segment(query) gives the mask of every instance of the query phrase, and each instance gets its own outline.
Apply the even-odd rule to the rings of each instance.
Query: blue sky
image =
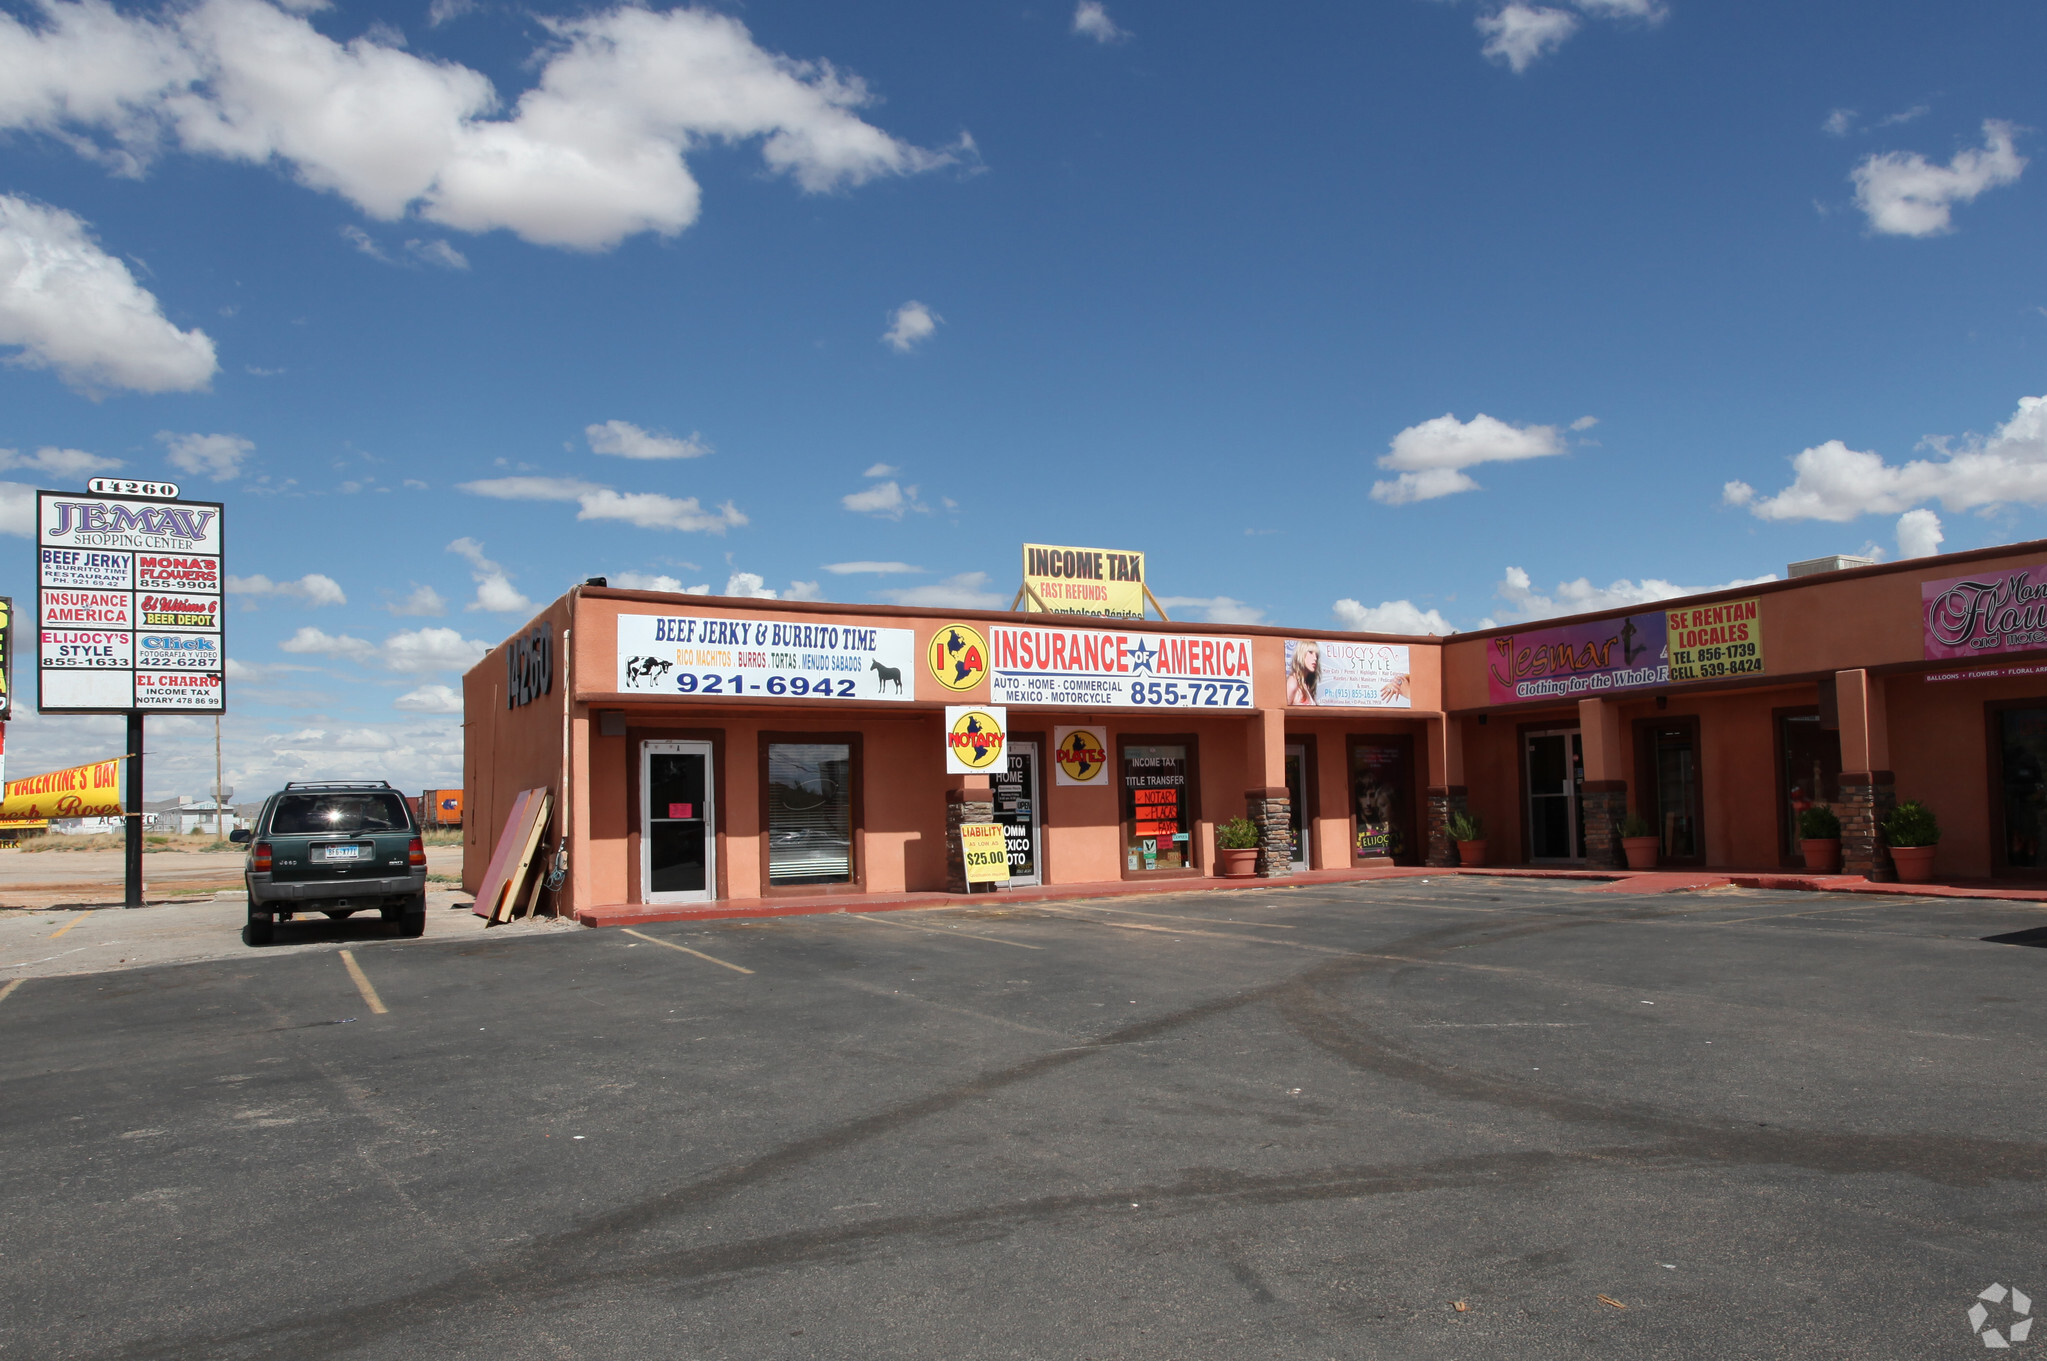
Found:
[[[861,601],[1006,604],[1025,539],[1143,549],[1176,616],[1325,627],[1468,627],[1754,579],[1823,552],[1955,550],[2047,534],[2047,281],[2042,280],[2042,13],[2024,4],[1703,5],[1695,0],[1376,0],[1355,6],[771,4],[692,9],[514,8],[477,0],[321,7],[221,0],[156,8],[0,0],[0,441],[1,592],[32,595],[25,487],[73,487],[96,469],[171,478],[230,507],[230,780],[251,794],[297,774],[383,775],[406,785],[459,782],[459,671],[582,577]],[[117,739],[108,720],[22,716],[10,733],[11,774],[105,754]],[[211,723],[156,719],[151,794],[200,793],[211,774]]]

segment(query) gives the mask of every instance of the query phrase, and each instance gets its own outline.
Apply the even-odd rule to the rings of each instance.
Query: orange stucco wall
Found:
[[[1302,631],[1294,635],[1400,644],[1409,647],[1411,709],[1286,708],[1285,630],[1150,623],[1123,631],[1249,640],[1255,709],[1146,711],[1011,706],[1011,729],[1046,743],[1040,791],[1042,872],[1050,884],[1112,880],[1124,874],[1120,789],[1058,785],[1048,759],[1056,726],[1105,726],[1111,741],[1190,735],[1198,760],[1196,863],[1212,867],[1214,825],[1244,812],[1246,793],[1283,784],[1288,744],[1309,748],[1308,857],[1314,869],[1350,866],[1355,825],[1349,761],[1353,738],[1377,734],[1411,742],[1415,833],[1423,836],[1428,790],[1464,795],[1486,822],[1493,861],[1510,864],[1527,858],[1521,738],[1533,726],[1584,730],[1598,778],[1625,782],[1630,808],[1645,810],[1636,750],[1641,723],[1696,721],[1703,862],[1712,867],[1770,868],[1785,862],[1777,715],[1788,708],[1811,712],[1838,693],[1845,770],[1858,755],[1895,774],[1896,797],[1927,801],[1943,819],[1942,873],[1977,877],[1997,872],[1989,706],[2047,695],[2047,676],[1932,682],[1922,653],[1920,582],[1965,573],[1989,578],[2047,560],[2047,542],[1698,596],[1686,605],[1757,595],[1767,670],[1760,676],[1626,692],[1584,705],[1573,700],[1493,704],[1486,673],[1526,635],[1570,620],[1438,640]],[[571,854],[571,909],[632,901],[636,894],[638,742],[667,735],[711,736],[719,745],[719,892],[744,899],[763,894],[760,755],[765,733],[858,733],[862,768],[856,850],[861,886],[871,892],[937,889],[946,882],[946,792],[986,781],[943,772],[943,705],[988,701],[986,681],[955,694],[919,673],[913,703],[873,700],[800,703],[616,692],[617,620],[622,613],[675,613],[914,630],[920,650],[951,624],[1114,629],[1107,621],[739,600],[578,589],[540,613],[558,637],[554,692],[518,709],[506,709],[503,645],[465,677],[466,883],[476,887],[516,791],[546,784],[565,795]]]

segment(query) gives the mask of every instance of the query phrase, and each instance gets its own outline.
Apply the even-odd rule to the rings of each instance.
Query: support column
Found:
[[[1247,734],[1246,769],[1263,784],[1246,790],[1246,815],[1257,829],[1259,837],[1259,877],[1279,877],[1291,874],[1291,792],[1285,783],[1285,712],[1279,708],[1260,709],[1249,721]]]
[[[1872,881],[1889,882],[1897,877],[1880,830],[1896,804],[1895,776],[1889,768],[1887,717],[1882,680],[1861,669],[1838,671],[1835,678],[1838,705],[1843,772],[1840,777],[1840,801],[1836,809],[1842,825],[1842,872],[1861,875]]]
[[[1627,811],[1627,791],[1618,706],[1605,698],[1589,698],[1578,701],[1585,776],[1580,791],[1584,831],[1584,852],[1588,865],[1601,868],[1620,868],[1626,863],[1619,830]]]
[[[124,822],[125,908],[138,908],[144,905],[143,859],[144,765],[145,721],[143,713],[132,712],[127,715],[128,782]]]
[[[953,786],[946,789],[947,892],[964,894],[973,891],[966,879],[963,850],[958,832],[960,825],[972,823],[991,824],[995,822],[992,790],[987,775],[952,776]]]
[[[1427,755],[1428,775],[1425,841],[1426,845],[1425,863],[1433,867],[1453,867],[1459,863],[1459,854],[1448,824],[1455,815],[1469,811],[1468,791],[1465,783],[1461,723],[1455,718],[1445,716],[1427,720]]]

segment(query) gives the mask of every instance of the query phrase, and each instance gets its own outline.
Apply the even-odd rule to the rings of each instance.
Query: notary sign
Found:
[[[1023,581],[1046,612],[1143,619],[1145,599],[1144,554],[1140,552],[1030,544],[1023,545]]]
[[[223,524],[221,504],[177,500],[170,484],[121,483],[124,494],[104,493],[96,488],[86,493],[38,491],[36,638],[40,712],[224,712]]]
[[[1006,883],[1009,879],[1009,860],[1004,827],[998,823],[974,824],[961,824],[959,829],[967,883]]]

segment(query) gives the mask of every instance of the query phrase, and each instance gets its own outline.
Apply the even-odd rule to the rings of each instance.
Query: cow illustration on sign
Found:
[[[637,688],[643,680],[650,685],[661,676],[673,668],[673,663],[655,657],[649,656],[630,660],[626,668],[626,675],[630,683]]]

